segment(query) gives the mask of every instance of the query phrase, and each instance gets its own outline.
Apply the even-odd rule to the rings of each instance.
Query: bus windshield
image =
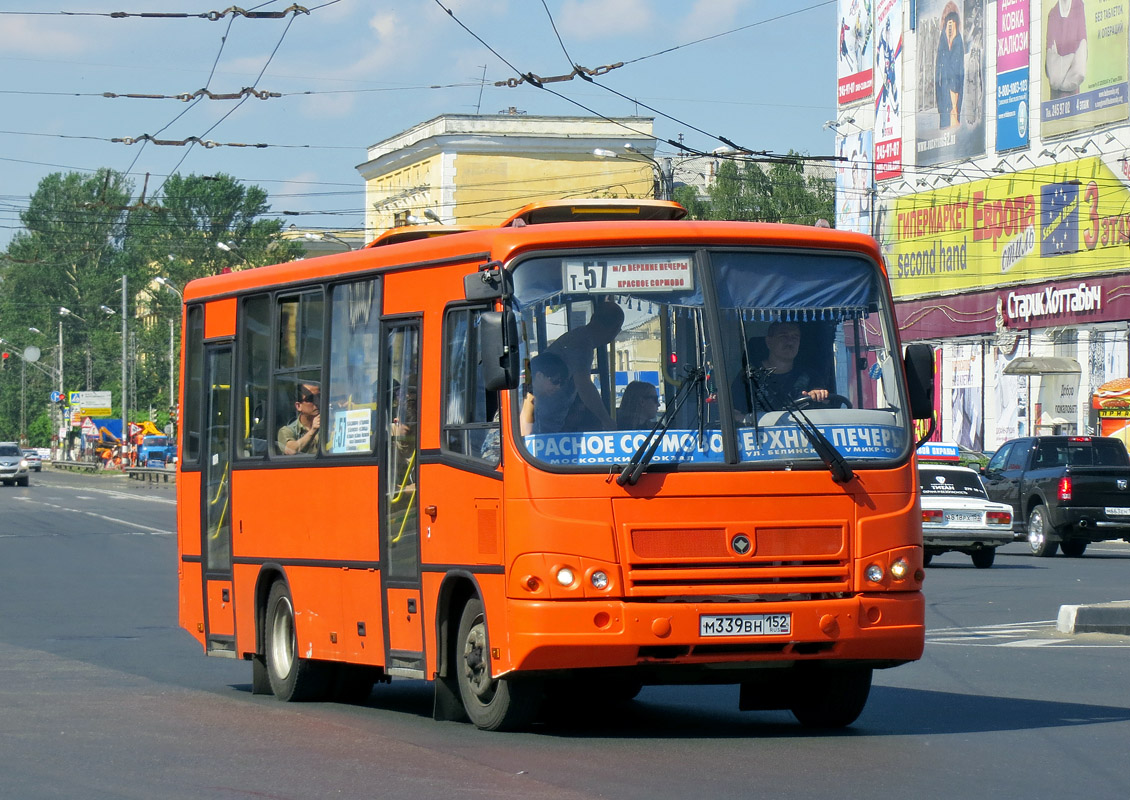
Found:
[[[765,249],[723,249],[647,252],[636,249],[529,257],[513,265],[515,311],[519,314],[523,375],[514,410],[517,437],[532,461],[553,468],[602,470],[628,463],[641,447],[652,449],[649,468],[825,468],[827,462],[804,427],[816,430],[844,460],[858,466],[905,458],[908,451],[906,402],[891,316],[878,265],[851,253]]]

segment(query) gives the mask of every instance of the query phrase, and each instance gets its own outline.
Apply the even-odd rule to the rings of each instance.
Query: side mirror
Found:
[[[466,300],[474,302],[488,300],[493,300],[508,296],[512,293],[513,287],[511,274],[499,262],[493,261],[480,266],[476,272],[464,276],[464,295]]]
[[[904,357],[904,365],[907,378],[911,417],[915,419],[929,419],[933,417],[934,373],[934,350],[927,344],[912,344],[907,346]]]
[[[519,363],[518,340],[516,317],[510,310],[499,312],[484,312],[480,317],[480,339],[482,355],[482,369],[484,388],[488,391],[508,390],[517,388],[519,384]]]

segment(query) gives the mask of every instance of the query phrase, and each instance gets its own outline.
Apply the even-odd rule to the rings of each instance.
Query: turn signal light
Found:
[[[1058,498],[1062,501],[1070,501],[1072,498],[1072,480],[1070,476],[1065,476],[1060,479],[1058,486]]]
[[[943,518],[943,512],[939,509],[922,509],[922,522],[940,523]]]
[[[990,524],[1011,525],[1012,519],[1011,513],[1006,511],[990,511],[986,513],[986,522]]]

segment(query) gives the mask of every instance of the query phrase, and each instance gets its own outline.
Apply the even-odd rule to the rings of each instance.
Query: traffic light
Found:
[[[2,359],[0,359],[0,369],[6,369],[11,354],[7,351],[2,352]]]

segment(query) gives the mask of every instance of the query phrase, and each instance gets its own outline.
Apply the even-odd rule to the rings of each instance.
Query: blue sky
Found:
[[[207,0],[60,0],[49,7],[40,0],[0,0],[0,247],[19,227],[18,215],[42,177],[53,172],[107,167],[131,173],[138,194],[148,172],[150,198],[168,175],[226,173],[268,190],[273,211],[300,212],[287,218],[303,229],[361,229],[363,185],[355,166],[366,159],[366,147],[440,114],[495,113],[514,107],[530,114],[588,115],[583,106],[606,116],[656,116],[656,134],[706,152],[720,146],[719,135],[749,149],[832,154],[834,136],[822,126],[835,112],[835,0],[523,0],[441,0],[461,22],[519,70],[543,76],[566,75],[572,62],[591,68],[626,62],[596,80],[632,100],[579,80],[547,85],[564,98],[527,85],[507,89],[492,84],[514,76],[513,70],[449,16],[434,0],[306,0],[311,14],[290,14],[284,20],[108,18],[109,11],[200,14],[232,7],[228,0],[209,5]],[[248,86],[285,96],[239,101],[104,98],[101,94],[189,95],[205,87],[216,93],[235,93]],[[146,135],[174,141],[196,136],[221,143],[270,144],[270,148],[187,147],[110,143],[108,139]],[[288,2],[242,3],[248,10],[283,11]],[[661,143],[658,153],[675,155],[674,148]]]

